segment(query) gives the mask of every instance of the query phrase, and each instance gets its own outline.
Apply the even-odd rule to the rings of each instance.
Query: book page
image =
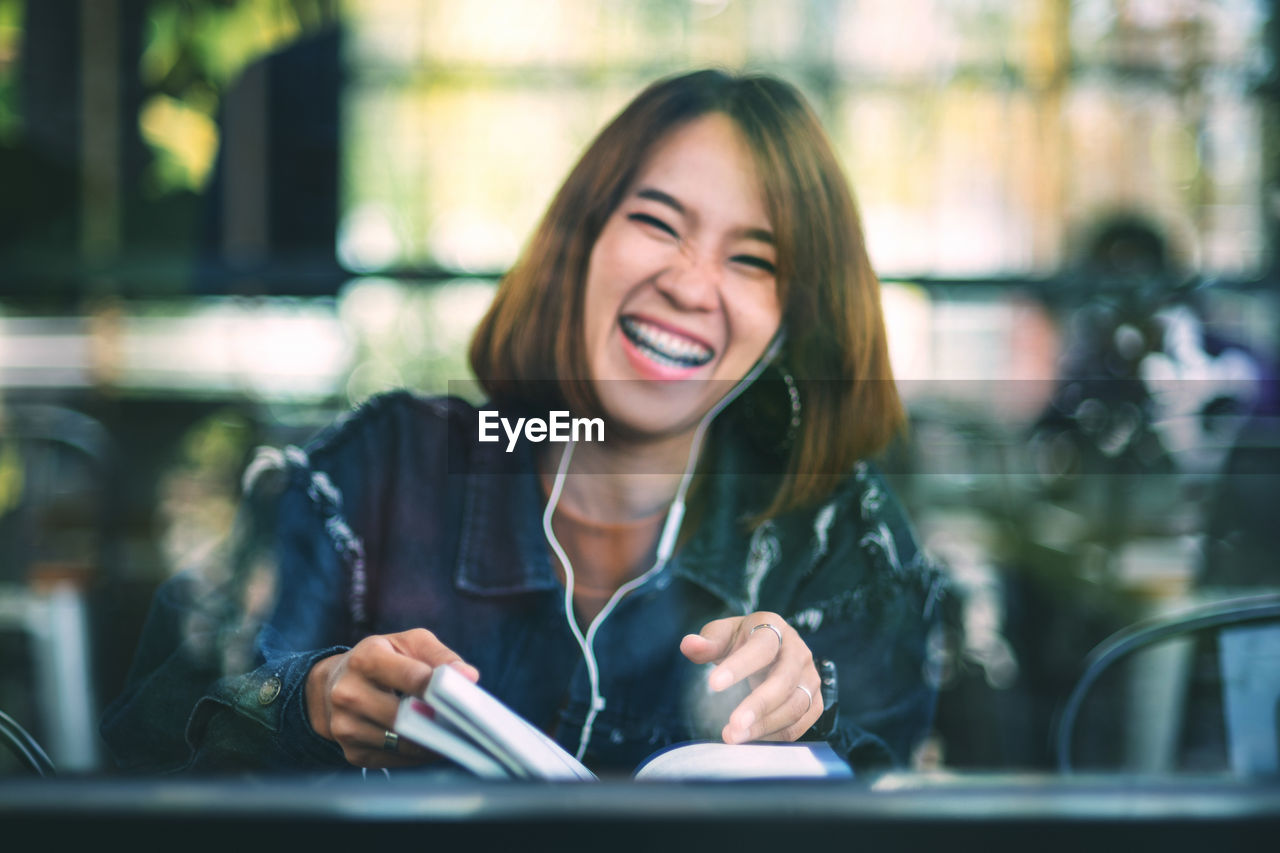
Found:
[[[401,701],[393,729],[401,736],[454,761],[482,778],[508,779],[513,775],[508,769],[469,740],[463,734],[442,721],[434,718],[434,711],[424,700],[414,697],[407,697]]]
[[[502,763],[517,770],[518,775],[527,778],[569,780],[596,780],[596,776],[576,759],[538,729],[515,713],[486,691],[448,666],[437,669],[433,674],[424,698],[436,711],[438,717],[455,726]]]
[[[727,780],[734,779],[825,778],[852,778],[853,772],[826,743],[764,743],[730,744],[709,741],[674,745],[651,756],[634,773],[636,780],[677,779]]]

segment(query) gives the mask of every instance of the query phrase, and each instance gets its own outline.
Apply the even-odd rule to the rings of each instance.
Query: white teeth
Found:
[[[713,353],[709,348],[682,336],[676,335],[661,328],[627,316],[621,320],[622,329],[632,341],[643,348],[658,361],[677,367],[700,366],[710,360]]]

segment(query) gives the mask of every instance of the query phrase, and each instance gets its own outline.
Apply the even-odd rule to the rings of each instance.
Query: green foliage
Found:
[[[151,96],[145,99],[139,118],[145,140],[156,155],[147,184],[153,196],[184,190],[201,191],[211,169],[219,138],[216,116],[223,96],[247,66],[336,18],[335,4],[319,0],[155,0],[148,9],[144,49],[139,64],[140,79]]]

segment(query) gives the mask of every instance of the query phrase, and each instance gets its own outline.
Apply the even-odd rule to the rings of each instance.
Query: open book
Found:
[[[593,780],[598,777],[555,742],[483,689],[449,666],[435,670],[424,696],[403,698],[395,723],[396,733],[450,759],[479,776],[498,779]],[[727,779],[852,778],[852,771],[826,743],[768,743],[730,744],[704,741],[673,745],[650,756],[634,774],[636,779]]]

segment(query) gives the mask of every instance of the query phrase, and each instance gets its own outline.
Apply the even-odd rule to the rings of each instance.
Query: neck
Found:
[[[668,507],[675,495],[686,466],[692,444],[692,432],[680,436],[605,448],[598,444],[580,443],[575,446],[559,502],[580,518],[601,522],[624,522],[650,517]],[[544,473],[554,477],[561,453],[553,451],[544,455],[540,465]]]

